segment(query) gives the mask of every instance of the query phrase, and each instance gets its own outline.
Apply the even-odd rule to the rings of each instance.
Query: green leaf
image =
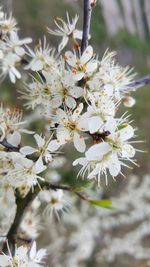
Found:
[[[94,199],[96,200],[91,200],[89,201],[92,205],[99,206],[99,207],[111,209],[112,207],[112,201],[110,200],[98,200]]]

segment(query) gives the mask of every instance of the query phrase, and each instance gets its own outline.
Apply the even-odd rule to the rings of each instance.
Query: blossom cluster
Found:
[[[33,74],[32,81],[26,84],[24,90],[22,90],[22,98],[26,100],[25,107],[33,109],[41,107],[43,116],[49,121],[49,130],[54,133],[55,138],[52,141],[54,152],[68,143],[72,143],[77,151],[85,154],[73,162],[73,165],[81,165],[80,175],[89,179],[97,179],[99,184],[102,176],[104,176],[107,184],[107,177],[109,173],[113,178],[122,173],[121,166],[127,166],[126,161],[134,162],[133,158],[135,154],[135,150],[131,144],[130,139],[134,137],[135,132],[128,119],[128,115],[123,115],[119,119],[117,112],[122,100],[127,103],[128,106],[134,104],[134,100],[126,94],[129,90],[129,85],[135,75],[130,67],[123,67],[118,64],[115,59],[115,53],[107,51],[101,60],[96,56],[91,45],[88,46],[82,54],[80,48],[73,46],[73,51],[67,51],[63,53],[62,51],[66,45],[66,40],[76,35],[74,34],[77,17],[71,23],[67,14],[68,24],[61,19],[62,27],[55,22],[59,30],[48,30],[49,33],[63,37],[57,53],[46,45],[46,39],[44,39],[44,46],[40,40],[38,48],[33,51],[29,50],[32,61],[25,67],[33,71],[38,71],[38,76]]]
[[[122,166],[127,166],[126,161],[134,163],[135,150],[130,139],[134,137],[135,132],[128,119],[128,115],[124,114],[119,118],[117,114],[119,106],[124,98],[128,104],[134,101],[127,96],[130,83],[133,79],[135,75],[129,67],[123,67],[118,64],[115,59],[115,53],[106,51],[102,59],[99,60],[90,44],[82,54],[79,46],[75,45],[75,39],[81,39],[81,32],[76,30],[77,16],[71,21],[67,13],[67,23],[59,18],[54,22],[59,29],[54,31],[48,28],[48,32],[62,37],[61,43],[58,48],[58,53],[46,43],[46,39],[44,36],[44,45],[41,40],[34,50],[27,46],[24,48],[21,46],[29,41],[20,41],[19,38],[15,46],[11,40],[12,36],[17,36],[16,22],[11,15],[8,19],[2,11],[1,18],[2,45],[4,43],[1,50],[3,55],[1,61],[3,65],[7,56],[4,49],[11,43],[15,50],[8,49],[13,55],[19,50],[28,57],[27,63],[25,67],[28,71],[32,71],[32,78],[25,85],[21,92],[26,108],[36,109],[41,108],[41,116],[44,116],[49,129],[49,136],[40,135],[35,133],[34,136],[37,144],[37,148],[26,146],[20,148],[16,153],[8,152],[10,153],[2,152],[2,157],[6,164],[3,164],[1,172],[3,176],[2,180],[8,181],[16,187],[25,185],[30,187],[38,183],[38,179],[43,179],[38,174],[42,172],[51,165],[53,159],[66,144],[71,142],[77,151],[83,154],[73,161],[73,165],[81,164],[81,169],[78,174],[89,179],[96,179],[100,185],[101,176],[104,176],[107,184],[108,174],[114,178],[122,172]],[[0,119],[1,141],[5,140],[11,145],[20,146],[21,138],[20,132],[30,132],[19,127],[25,122],[21,122],[21,114],[17,112],[11,114],[9,110],[4,110],[1,105]],[[73,39],[73,51],[62,52],[67,43]],[[11,81],[15,83],[15,74],[12,79],[12,73],[15,66],[10,66],[9,73]],[[35,155],[36,160],[30,160],[31,155]],[[4,165],[7,166],[7,172],[3,168]],[[12,180],[15,176],[15,182]],[[9,162],[9,169],[7,162]],[[27,175],[22,176],[23,173]]]
[[[48,29],[49,33],[62,38],[57,50],[48,45],[45,36],[34,49],[27,45],[31,42],[31,38],[19,39],[16,20],[10,15],[6,15],[1,9],[0,16],[0,61],[1,79],[8,74],[12,83],[21,78],[21,73],[18,69],[18,65],[31,74],[22,88],[19,92],[26,108],[36,111],[40,110],[40,119],[44,121],[48,131],[44,131],[40,134],[23,128],[27,121],[22,120],[22,112],[16,109],[12,111],[1,104],[0,111],[0,186],[4,195],[9,188],[15,199],[16,192],[22,197],[26,197],[29,191],[34,191],[36,186],[41,189],[42,183],[47,182],[46,174],[53,170],[54,163],[67,145],[71,143],[80,156],[72,161],[73,166],[82,165],[78,175],[89,180],[96,180],[99,186],[103,176],[107,185],[109,174],[114,180],[119,174],[124,175],[121,167],[129,167],[128,162],[135,163],[134,158],[136,150],[133,146],[131,139],[135,137],[135,131],[126,112],[120,118],[117,111],[123,101],[128,107],[134,104],[134,100],[127,94],[133,89],[130,84],[135,76],[132,69],[120,66],[116,61],[114,52],[106,51],[101,59],[95,54],[92,46],[88,45],[82,54],[79,41],[82,37],[82,32],[76,29],[78,18],[77,14],[71,21],[67,13],[67,22],[58,17],[55,22],[58,29],[54,30]],[[58,219],[61,210],[66,210],[70,207],[65,199],[62,189],[51,191],[44,187],[43,191],[39,193],[39,200],[45,204],[44,215],[49,218],[54,213]],[[22,247],[17,249],[16,256],[0,256],[0,266],[23,266],[33,266],[38,267],[45,252],[36,253],[35,245],[30,252]],[[37,235],[28,225],[30,210],[20,228],[35,239]],[[30,134],[35,145],[25,145],[22,141],[22,133]],[[64,50],[68,43],[72,43],[72,51]]]
[[[0,68],[1,72],[0,76],[1,78],[5,78],[7,74],[8,74],[12,83],[15,83],[16,79],[16,78],[21,79],[21,75],[17,67],[21,62],[26,52],[25,51],[24,45],[31,43],[32,39],[30,38],[20,39],[18,35],[18,31],[17,24],[16,20],[12,17],[12,14],[8,15],[2,11],[1,7],[0,14]]]

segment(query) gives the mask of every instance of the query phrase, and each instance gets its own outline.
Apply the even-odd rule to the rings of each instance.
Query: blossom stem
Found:
[[[91,14],[92,12],[92,5],[91,0],[84,0],[84,11],[83,26],[83,32],[81,46],[81,52],[82,54],[88,45],[88,39],[90,31]]]

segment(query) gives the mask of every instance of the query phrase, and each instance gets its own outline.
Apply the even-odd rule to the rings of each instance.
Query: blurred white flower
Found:
[[[48,218],[52,219],[53,215],[56,215],[57,219],[59,219],[61,213],[68,210],[70,205],[66,198],[65,197],[62,189],[59,189],[55,191],[53,190],[46,190],[40,193],[40,199],[44,202],[46,203],[46,208],[44,210],[44,216],[45,214]]]
[[[46,42],[46,38],[44,36],[44,41],[43,46],[41,41],[42,40],[40,40],[38,45],[36,46],[34,50],[32,50],[28,47],[27,46],[28,51],[27,54],[32,58],[28,65],[24,68],[27,70],[30,69],[33,71],[49,70],[54,67],[56,62],[55,55],[55,50],[49,47]]]
[[[9,108],[5,109],[4,109],[2,104],[1,103],[0,110],[0,141],[2,141],[5,139],[10,144],[14,146],[18,146],[20,144],[21,140],[21,133],[33,134],[33,132],[25,129],[21,126],[28,122],[24,121],[22,121],[22,111],[18,109],[16,109],[13,111],[12,112]]]
[[[9,38],[5,38],[7,39],[3,42],[1,40],[0,44],[0,48],[3,53],[3,57],[1,58],[0,63],[1,74],[0,76],[2,79],[6,77],[7,74],[9,74],[10,79],[12,83],[15,83],[16,82],[16,78],[20,79],[21,78],[21,74],[20,73],[16,67],[21,60],[25,54],[25,49],[22,47],[26,44],[28,44],[32,42],[32,40],[31,38],[27,38],[20,40],[16,32],[12,32]]]
[[[23,267],[37,267],[44,266],[43,263],[43,259],[46,255],[47,254],[45,249],[41,249],[37,251],[36,250],[36,242],[33,242],[33,243],[30,249],[29,249],[25,246],[21,246],[15,249],[15,253],[14,256],[11,254],[10,249],[8,244],[7,243],[9,254],[10,255],[2,254],[4,255],[0,255],[0,266],[3,267],[10,267],[14,266]]]
[[[54,30],[52,30],[48,28],[48,31],[50,34],[62,37],[62,40],[60,44],[59,45],[58,50],[60,53],[67,44],[69,40],[69,38],[76,39],[82,39],[82,31],[77,30],[75,27],[78,20],[78,16],[76,14],[74,18],[71,22],[68,14],[67,12],[67,22],[66,22],[62,19],[58,17],[54,21],[58,29]]]
[[[3,39],[1,40],[5,39],[6,36],[10,36],[13,32],[17,32],[18,28],[16,27],[17,23],[15,19],[11,16],[13,15],[11,13],[8,17],[2,10],[0,13],[0,33],[2,37],[1,39]]]

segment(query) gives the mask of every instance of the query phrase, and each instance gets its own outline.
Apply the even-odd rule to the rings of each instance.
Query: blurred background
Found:
[[[73,199],[73,206],[69,214],[65,214],[60,222],[54,223],[49,222],[45,228],[46,238],[43,233],[39,238],[40,243],[48,246],[50,253],[49,263],[50,267],[111,267],[145,267],[150,266],[150,177],[150,108],[150,86],[146,86],[145,88],[141,88],[136,92],[132,94],[136,100],[136,105],[128,111],[132,116],[133,123],[138,129],[138,140],[142,140],[147,141],[142,144],[136,145],[141,149],[148,152],[142,153],[137,153],[137,161],[140,166],[133,169],[125,170],[127,179],[118,176],[117,183],[110,181],[108,188],[104,187],[96,189],[97,198],[101,196],[112,199],[115,210],[108,211],[98,208],[91,207],[87,204]],[[137,75],[139,77],[150,73],[150,0],[99,0],[96,7],[93,11],[91,25],[91,38],[90,42],[94,48],[96,53],[101,57],[107,48],[117,51],[117,58],[119,63],[123,65],[129,65],[134,68]],[[78,28],[82,29],[82,23],[83,1],[79,0],[15,0],[12,2],[8,0],[1,0],[0,4],[4,4],[4,6],[9,13],[12,10],[14,16],[17,20],[20,28],[20,35],[23,37],[32,37],[34,46],[45,34],[51,46],[57,47],[60,40],[47,33],[46,27],[54,28],[54,18],[59,16],[65,19],[67,10],[71,16],[79,14]],[[9,81],[5,80],[1,85],[0,96],[0,101],[6,103],[11,106],[16,106],[21,107],[22,103],[18,100],[16,91],[22,86],[19,81],[15,86],[11,85]],[[76,173],[72,172],[67,165],[66,168],[69,172],[63,178],[64,183],[70,183],[75,180]],[[71,158],[72,152],[66,151]],[[126,110],[122,108],[122,113]]]

